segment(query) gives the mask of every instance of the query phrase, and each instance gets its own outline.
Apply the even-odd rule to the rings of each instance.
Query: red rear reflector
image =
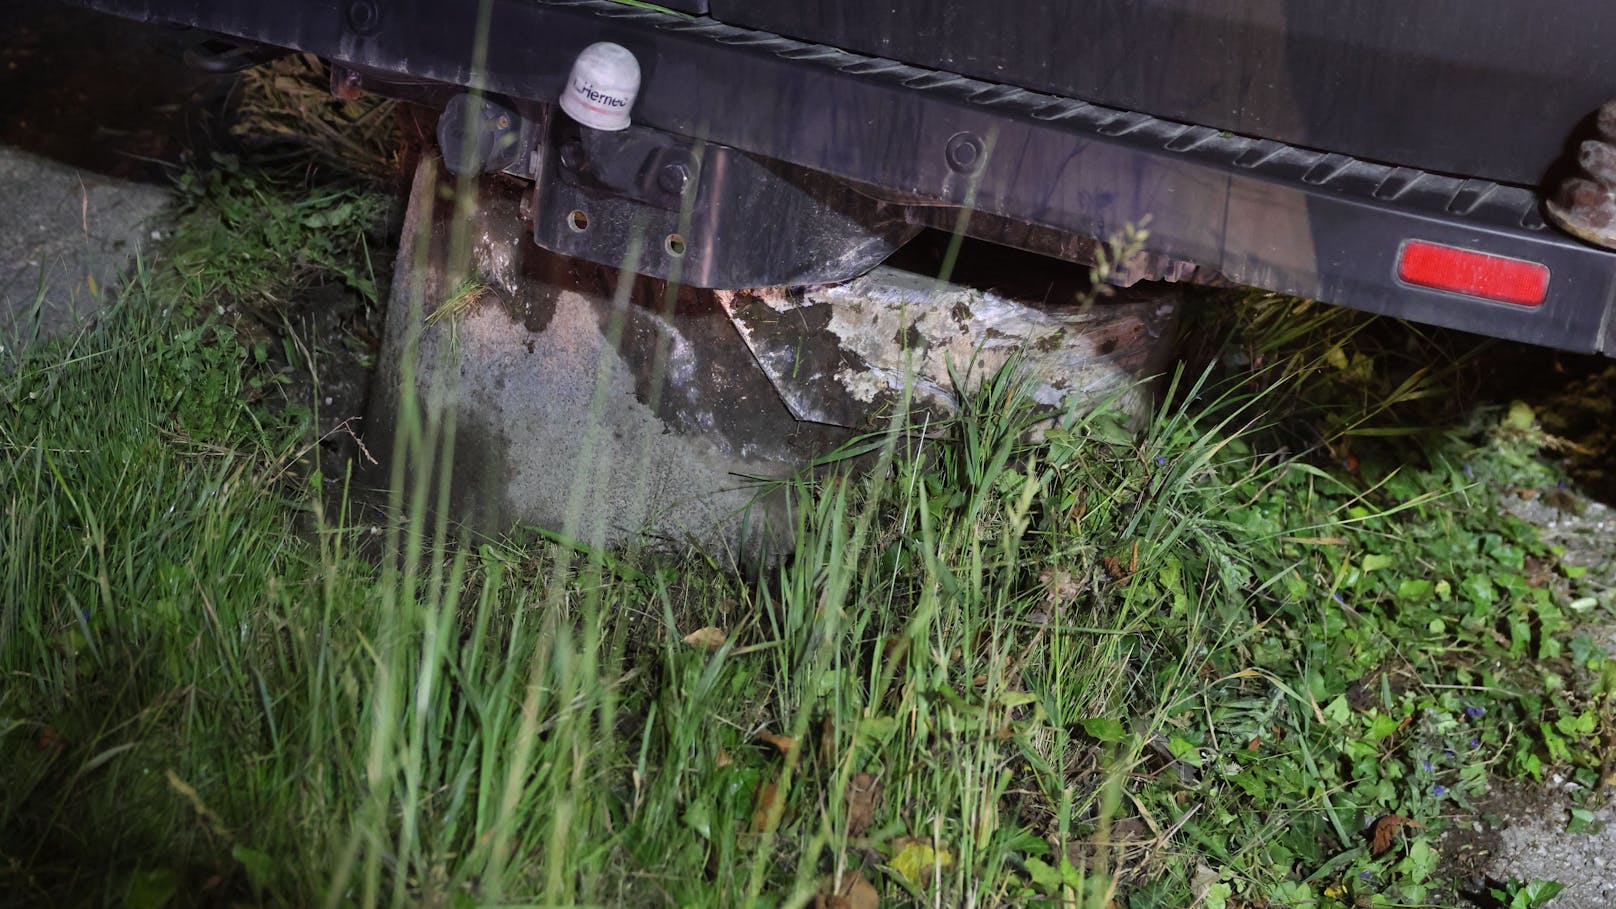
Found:
[[[1528,306],[1540,305],[1546,297],[1550,273],[1545,265],[1419,241],[1409,241],[1403,247],[1400,255],[1399,276],[1406,283],[1497,301]]]

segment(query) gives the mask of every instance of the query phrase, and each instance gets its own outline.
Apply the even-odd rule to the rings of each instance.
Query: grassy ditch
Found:
[[[0,700],[0,890],[30,905],[746,905],[1386,906],[1452,904],[1436,836],[1499,776],[1566,772],[1593,791],[1611,770],[1616,667],[1579,625],[1613,606],[1493,503],[1506,488],[1553,489],[1560,478],[1534,456],[1549,441],[1523,407],[1442,417],[1448,376],[1416,365],[1435,349],[1394,328],[1390,344],[1362,318],[1283,299],[1247,301],[1222,358],[1239,366],[1178,375],[1155,422],[1136,435],[1107,413],[1067,415],[1030,442],[1031,414],[1011,372],[984,388],[942,434],[922,439],[894,430],[862,442],[876,469],[798,481],[797,558],[753,583],[698,557],[632,558],[559,546],[535,535],[476,541],[422,515],[378,531],[332,498],[302,411],[268,406],[298,345],[281,358],[221,305],[279,300],[314,278],[369,291],[364,238],[382,204],[359,189],[316,190],[238,167],[196,179],[173,249],[143,269],[111,313],[75,338],[25,353],[0,374]],[[397,491],[418,506],[442,490]]]

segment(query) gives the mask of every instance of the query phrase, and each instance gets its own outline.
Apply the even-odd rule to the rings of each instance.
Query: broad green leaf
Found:
[[[1344,695],[1338,695],[1322,708],[1322,713],[1328,722],[1338,725],[1344,724],[1351,718],[1351,708]]]
[[[945,869],[953,866],[955,859],[953,854],[945,849],[936,848],[931,844],[921,840],[910,839],[902,846],[889,862],[890,866],[916,887],[922,886],[931,879],[932,870],[940,868]]]
[[[172,870],[164,868],[135,871],[130,874],[124,905],[130,909],[163,909],[172,902],[178,891],[178,879]]]
[[[232,856],[243,868],[247,876],[250,886],[256,890],[266,888],[273,878],[274,862],[270,855],[264,852],[237,844],[231,851]]]
[[[1110,718],[1099,717],[1082,720],[1081,725],[1086,733],[1099,741],[1106,743],[1115,743],[1123,741],[1126,737],[1126,729],[1120,721]]]
[[[1374,553],[1365,556],[1361,564],[1362,570],[1366,573],[1382,570],[1395,564],[1395,558],[1389,555]]]

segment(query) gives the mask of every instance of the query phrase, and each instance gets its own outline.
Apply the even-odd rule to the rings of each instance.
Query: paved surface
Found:
[[[80,323],[104,302],[139,250],[150,247],[176,170],[206,123],[203,112],[228,82],[189,71],[178,57],[180,34],[38,0],[10,0],[0,32],[0,203],[0,345],[59,334]]]
[[[162,187],[96,174],[12,148],[0,147],[0,194],[7,202],[0,209],[0,344],[7,345],[62,334],[83,321],[115,292],[122,273],[130,270],[135,252],[150,246],[160,214],[169,203],[170,193]]]
[[[1616,906],[1616,805],[1608,805],[1594,812],[1594,831],[1572,835],[1566,832],[1570,810],[1555,801],[1518,814],[1506,815],[1498,836],[1499,845],[1491,871],[1495,879],[1529,881],[1538,880],[1557,881],[1567,886],[1549,905],[1553,909],[1609,909]]]
[[[1497,821],[1490,832],[1495,837],[1489,873],[1496,880],[1552,880],[1566,885],[1566,890],[1549,905],[1554,909],[1611,909],[1616,906],[1616,803],[1609,803],[1595,811],[1595,822],[1590,832],[1569,834],[1570,802],[1575,786],[1557,773],[1538,792],[1502,789],[1497,800],[1483,799],[1483,815],[1490,813],[1488,801],[1496,803]],[[1549,503],[1543,495],[1529,498],[1508,498],[1500,504],[1517,517],[1541,528],[1545,541],[1564,550],[1563,563],[1587,569],[1584,590],[1616,589],[1616,510],[1598,502],[1584,501],[1570,511]],[[1616,654],[1616,624],[1606,619],[1583,627],[1608,654]],[[1606,781],[1604,799],[1616,798],[1616,777]],[[1477,819],[1475,826],[1485,828],[1483,821]]]

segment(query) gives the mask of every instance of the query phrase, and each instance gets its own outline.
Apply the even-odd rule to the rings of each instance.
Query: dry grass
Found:
[[[233,136],[253,146],[287,146],[302,152],[312,152],[321,163],[374,180],[387,180],[399,172],[402,143],[396,119],[397,101],[371,95],[347,101],[332,96],[329,65],[310,54],[296,54],[247,70],[242,75]]]

